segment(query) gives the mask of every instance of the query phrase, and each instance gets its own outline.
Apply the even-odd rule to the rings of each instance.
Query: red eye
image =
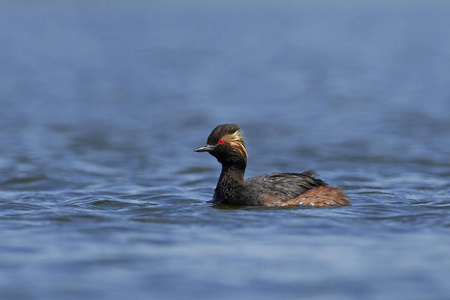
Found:
[[[218,144],[222,145],[222,143],[223,145],[225,141],[223,140],[225,139],[219,139]]]

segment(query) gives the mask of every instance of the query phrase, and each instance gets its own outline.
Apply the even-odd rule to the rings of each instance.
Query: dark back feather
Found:
[[[302,173],[273,173],[261,176],[250,178],[245,181],[245,187],[250,194],[257,195],[263,195],[271,197],[275,197],[281,200],[293,199],[313,188],[321,186],[328,186],[325,182],[319,179],[314,178],[315,174],[311,169]]]

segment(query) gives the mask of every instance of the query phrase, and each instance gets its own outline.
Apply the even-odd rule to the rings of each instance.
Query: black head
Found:
[[[246,164],[247,157],[247,153],[243,139],[241,130],[237,124],[224,124],[216,127],[210,134],[207,140],[207,144],[205,146],[195,149],[196,152],[208,152],[215,157],[221,163],[242,163]]]

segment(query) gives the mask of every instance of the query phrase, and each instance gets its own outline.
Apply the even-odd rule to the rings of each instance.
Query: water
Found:
[[[413,1],[407,3],[369,2],[261,2],[228,2],[224,4],[196,1],[190,4],[140,1],[90,2],[84,1],[32,2],[3,1],[0,5],[0,142],[0,299],[436,299],[448,299],[450,272],[450,183],[450,89],[450,6],[439,2]],[[354,202],[351,207],[318,209],[304,208],[216,207],[206,202],[211,198],[220,167],[211,155],[191,151],[204,143],[212,127],[225,122],[236,122],[244,129],[249,154],[248,177],[276,171],[292,172],[314,169],[330,184],[341,186]]]

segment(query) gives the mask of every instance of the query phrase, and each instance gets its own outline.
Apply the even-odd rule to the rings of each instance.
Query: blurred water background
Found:
[[[445,1],[143,1],[0,1],[0,299],[442,299],[450,298],[450,134],[450,4]],[[299,207],[283,208],[214,207],[209,203],[221,168],[212,156],[191,151],[204,143],[211,129],[221,123],[238,123],[244,130],[249,154],[248,177],[276,171],[291,172],[315,169],[325,181],[342,187],[354,202],[351,207],[316,209]]]

